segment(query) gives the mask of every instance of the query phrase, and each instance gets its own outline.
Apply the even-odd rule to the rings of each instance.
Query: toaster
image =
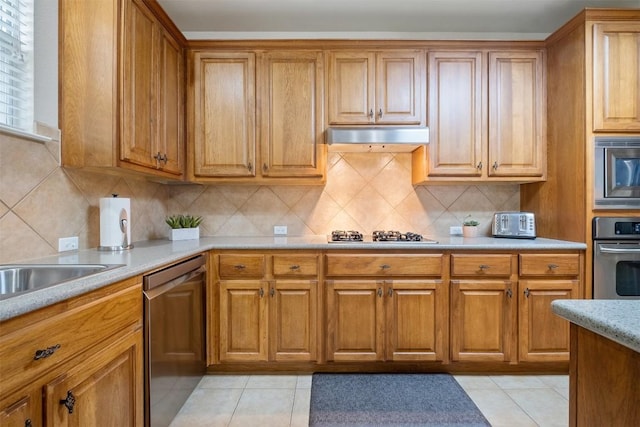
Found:
[[[492,234],[494,237],[535,239],[536,237],[535,214],[528,212],[498,212],[494,214],[492,226]]]

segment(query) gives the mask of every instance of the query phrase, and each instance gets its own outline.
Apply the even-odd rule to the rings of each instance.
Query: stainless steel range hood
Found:
[[[328,128],[326,132],[326,142],[330,151],[341,152],[410,152],[422,145],[426,145],[429,141],[429,129],[426,127],[336,127]]]

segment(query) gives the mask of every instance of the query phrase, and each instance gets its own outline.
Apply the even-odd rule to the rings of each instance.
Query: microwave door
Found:
[[[607,170],[605,186],[605,198],[635,198],[640,197],[640,149],[618,148],[608,148],[606,152]]]

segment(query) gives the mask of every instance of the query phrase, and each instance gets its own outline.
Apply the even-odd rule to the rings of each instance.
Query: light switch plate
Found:
[[[286,229],[289,227],[280,225],[281,226],[274,226],[274,235],[287,235],[288,230]]]
[[[75,236],[71,237],[59,238],[58,251],[61,252],[68,251],[77,250],[79,245],[79,240],[77,236]]]

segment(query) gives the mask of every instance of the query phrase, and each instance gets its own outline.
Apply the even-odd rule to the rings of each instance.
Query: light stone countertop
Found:
[[[551,303],[553,312],[575,324],[627,347],[640,353],[640,300],[603,300],[556,300]]]
[[[158,240],[134,242],[134,249],[120,252],[101,252],[94,249],[60,253],[53,256],[16,262],[11,264],[122,264],[122,267],[68,281],[52,286],[24,293],[0,300],[0,321],[8,319],[102,287],[134,276],[143,274],[197,254],[211,250],[244,250],[248,249],[263,250],[325,250],[329,249],[362,250],[398,249],[413,250],[585,250],[587,245],[580,243],[542,238],[530,239],[510,239],[486,237],[468,238],[451,236],[441,237],[431,237],[439,243],[407,242],[329,243],[325,235],[314,236],[222,237],[202,237],[198,240],[171,241],[167,240]]]

